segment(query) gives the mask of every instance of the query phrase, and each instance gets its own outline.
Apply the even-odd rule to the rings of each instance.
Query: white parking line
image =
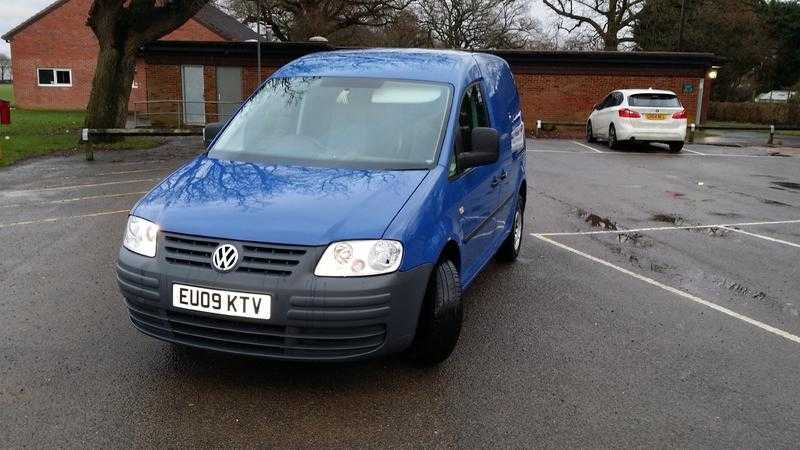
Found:
[[[739,233],[750,236],[770,241],[790,246],[800,248],[800,244],[795,243],[774,238],[767,236],[749,232],[734,228],[730,226],[722,226],[722,228]]]
[[[585,154],[584,152],[580,151],[575,151],[555,150],[527,150],[527,153],[578,153]]]
[[[3,224],[0,223],[0,229],[18,226],[57,222],[59,221],[72,219],[96,217],[131,212],[127,209],[125,210],[110,211],[88,214],[71,216],[67,216],[33,220],[29,221],[15,222]]]
[[[769,155],[756,155],[734,154],[720,154],[695,152],[685,153],[677,153],[677,154],[661,152],[633,152],[629,151],[617,152],[604,152],[590,147],[598,153],[579,152],[577,151],[553,150],[528,150],[527,153],[559,153],[581,155],[594,155],[599,154],[611,156],[636,155],[655,155],[669,157],[730,157],[753,158],[778,158],[789,159],[793,157],[785,157]]]
[[[0,223],[0,229],[18,226],[58,222],[64,220],[83,218],[89,218],[123,213],[127,213],[131,210],[125,209],[126,210],[109,211],[89,214],[70,216],[59,217],[18,222],[7,223],[5,224]]]
[[[136,192],[98,195],[63,199],[25,204],[23,203],[0,205],[0,208],[19,207],[52,204],[70,203],[79,201],[106,198],[114,198],[145,194],[149,191],[138,191]]]
[[[698,155],[705,156],[707,155],[704,153],[699,152],[691,150],[687,148],[684,148],[683,151]]]
[[[573,140],[572,142],[575,144],[593,151],[597,153],[606,153],[591,146]]]
[[[732,317],[750,324],[768,332],[776,335],[796,343],[800,344],[800,337],[774,327],[716,304],[700,298],[689,293],[664,284],[611,263],[550,239],[541,235],[534,234],[533,236],[543,241],[599,264],[603,265],[664,290]]]
[[[114,185],[138,183],[156,181],[156,178],[148,178],[146,179],[140,179],[120,181],[99,183],[78,185],[61,186],[47,187],[43,188],[9,191],[10,194],[24,193],[29,192],[38,192],[47,191],[64,190],[85,188],[107,186]]]
[[[722,228],[744,226],[772,225],[779,224],[791,224],[800,223],[800,220],[781,220],[779,221],[745,222],[739,223],[703,225],[679,226],[672,226],[650,227],[629,229],[609,230],[586,231],[580,232],[559,232],[537,233],[531,233],[532,236],[536,235],[541,236],[575,236],[586,235],[609,234],[622,234],[634,232],[644,232],[663,231],[678,230],[697,229]]]
[[[166,170],[162,168],[157,168],[155,169],[144,169],[124,171],[111,172],[99,173],[92,176],[101,176],[118,175],[138,173],[154,172]]]

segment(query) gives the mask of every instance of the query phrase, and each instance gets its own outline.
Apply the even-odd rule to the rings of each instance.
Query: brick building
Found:
[[[90,95],[98,51],[98,43],[92,31],[85,23],[93,0],[58,0],[1,37],[10,44],[13,67],[14,88],[17,107],[29,109],[51,109],[74,110],[85,109]],[[210,4],[205,7],[193,18],[161,40],[224,42],[244,41],[257,38],[256,33]],[[137,71],[131,95],[131,109],[144,107],[140,102],[146,99],[147,85],[146,70],[142,60],[137,65]]]
[[[553,52],[498,50],[491,52],[507,60],[515,74],[522,99],[524,117],[530,132],[538,119],[549,122],[583,122],[597,102],[614,89],[651,87],[672,90],[679,96],[691,120],[700,123],[706,115],[714,67],[720,63],[719,58],[707,53],[595,52]],[[142,55],[147,64],[147,98],[150,102],[150,116],[155,123],[172,124],[178,123],[199,124],[216,121],[227,114],[220,105],[211,102],[187,115],[188,106],[203,103],[180,104],[184,101],[195,102],[225,100],[236,103],[254,91],[258,83],[256,42],[239,43],[156,42],[142,49]],[[262,43],[262,80],[284,64],[307,53],[334,50],[324,43]],[[579,128],[570,131],[574,134],[583,132]]]

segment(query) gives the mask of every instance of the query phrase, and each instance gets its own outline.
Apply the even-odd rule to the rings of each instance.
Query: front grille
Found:
[[[303,247],[243,242],[236,245],[240,252],[240,261],[236,269],[237,272],[250,273],[277,276],[289,276],[307,253],[307,249]],[[219,240],[167,233],[163,233],[163,247],[166,261],[171,264],[191,266],[211,270],[212,251],[223,242]]]
[[[218,350],[258,356],[269,356],[291,358],[308,358],[327,359],[359,356],[374,351],[382,345],[386,336],[386,328],[384,324],[349,327],[311,327],[281,326],[230,320],[168,310],[133,300],[128,298],[128,306],[132,323],[143,332],[166,340]]]

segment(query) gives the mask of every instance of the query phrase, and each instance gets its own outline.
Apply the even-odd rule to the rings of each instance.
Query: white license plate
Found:
[[[178,284],[173,284],[173,298],[172,303],[174,307],[184,309],[228,316],[242,317],[266,320],[270,319],[271,303],[271,296],[264,294],[249,293],[202,288]]]

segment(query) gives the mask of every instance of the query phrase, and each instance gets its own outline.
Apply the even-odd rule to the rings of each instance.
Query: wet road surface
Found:
[[[77,158],[45,158],[0,171],[0,443],[6,448],[58,446],[69,447],[468,447],[795,447],[800,437],[800,342],[794,340],[800,333],[800,157],[768,156],[776,149],[691,146],[680,156],[655,148],[636,148],[621,152],[573,141],[529,140],[528,167],[530,179],[525,240],[519,264],[492,264],[466,294],[466,320],[456,353],[440,368],[420,370],[400,357],[355,364],[319,365],[274,363],[176,347],[147,337],[132,329],[115,281],[114,264],[128,209],[155,182],[198,152],[199,141],[180,140],[167,147],[141,152],[100,153],[92,165]]]

